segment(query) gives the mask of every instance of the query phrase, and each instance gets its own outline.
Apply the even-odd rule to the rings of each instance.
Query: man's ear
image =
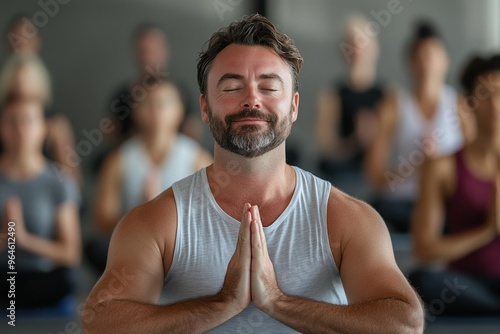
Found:
[[[208,102],[205,95],[201,93],[200,98],[200,106],[202,121],[207,124],[209,123],[208,112]]]
[[[292,115],[292,122],[294,122],[297,120],[298,116],[299,98],[299,93],[297,92],[295,92],[292,99],[291,111]]]

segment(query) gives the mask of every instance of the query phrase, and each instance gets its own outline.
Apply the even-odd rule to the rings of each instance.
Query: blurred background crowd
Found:
[[[16,306],[27,317],[73,317],[82,299],[104,270],[110,236],[119,219],[132,208],[157,196],[174,182],[211,163],[213,143],[207,127],[200,120],[196,79],[196,57],[211,33],[246,14],[262,12],[295,41],[305,61],[300,78],[300,115],[287,142],[287,162],[314,172],[342,190],[373,205],[386,222],[393,241],[397,261],[426,303],[429,322],[438,317],[497,317],[500,325],[500,19],[500,0],[466,1],[397,0],[355,1],[244,0],[174,1],[23,0],[1,2],[0,15],[3,29],[0,50],[0,225],[3,237],[0,243],[2,277],[8,270],[7,234],[15,221],[17,286]],[[8,306],[8,282],[2,278],[0,299],[3,310]]]

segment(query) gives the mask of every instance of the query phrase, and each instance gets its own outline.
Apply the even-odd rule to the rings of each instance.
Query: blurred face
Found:
[[[207,94],[201,96],[200,101],[203,121],[208,124],[217,144],[224,149],[249,158],[259,156],[273,149],[281,144],[290,133],[292,123],[296,120],[299,98],[299,94],[293,92],[292,75],[288,64],[269,48],[260,46],[252,46],[231,44],[218,54],[213,62],[207,78]]]
[[[155,69],[158,65],[163,66],[168,62],[168,49],[167,45],[166,38],[162,32],[158,30],[152,29],[141,36],[137,41],[136,48],[137,58],[140,64],[140,66],[144,67],[149,66]]]
[[[30,102],[18,102],[7,106],[0,116],[0,137],[4,150],[8,152],[39,152],[41,151],[46,132],[46,124],[43,115],[43,106],[37,102],[32,101]]]
[[[419,43],[416,47],[411,59],[411,69],[414,76],[418,80],[423,80],[434,79],[438,81],[444,81],[449,68],[447,52],[441,42],[435,38],[427,38]]]
[[[9,46],[12,52],[31,53],[35,54],[39,52],[41,43],[38,33],[33,37],[30,27],[25,27],[26,23],[21,21],[14,25],[13,29],[10,31],[13,35],[12,37],[14,45],[9,41]],[[29,34],[25,32],[29,30]]]
[[[183,106],[177,89],[170,84],[163,84],[150,91],[144,101],[140,102],[134,112],[134,119],[140,131],[143,132],[177,131],[183,116]]]
[[[348,36],[346,41],[353,51],[350,57],[351,64],[361,63],[374,64],[377,62],[379,54],[379,48],[377,39],[375,37],[371,37],[364,33],[362,29],[364,27],[356,27],[349,32]]]
[[[478,133],[484,133],[500,135],[500,71],[496,71],[483,74],[475,81],[474,93],[477,103],[474,107],[476,114],[478,129]]]

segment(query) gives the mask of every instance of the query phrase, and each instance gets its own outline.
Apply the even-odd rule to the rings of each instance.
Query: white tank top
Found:
[[[339,273],[331,251],[327,230],[327,204],[331,188],[330,184],[294,166],[296,177],[296,187],[290,203],[279,217],[268,227],[264,227],[269,253],[275,269],[279,286],[286,294],[308,298],[333,304],[347,304],[347,300]],[[165,278],[160,304],[170,304],[183,300],[216,294],[222,287],[228,263],[235,249],[240,223],[221,209],[214,198],[207,181],[206,170],[202,169],[195,174],[175,183],[172,187],[176,202],[178,219],[176,239],[172,264]],[[251,303],[243,312],[208,332],[215,333],[297,333],[293,329],[275,320],[259,310]]]
[[[389,169],[405,181],[394,183],[394,187],[385,193],[385,197],[411,200],[415,200],[418,190],[418,178],[420,167],[424,160],[422,141],[429,134],[439,132],[439,136],[434,136],[435,150],[435,157],[450,155],[458,151],[463,146],[463,137],[457,111],[458,104],[456,91],[451,87],[445,84],[434,117],[430,120],[426,120],[420,111],[412,94],[402,89],[398,91],[398,122],[391,152]]]
[[[146,180],[149,172],[153,166],[144,148],[143,144],[139,138],[133,137],[125,142],[120,148],[121,168],[123,173],[122,184],[122,209],[124,213],[144,202],[144,189]],[[168,155],[159,167],[160,177],[160,188],[162,191],[168,188],[175,182],[195,172],[196,162],[200,149],[197,143],[193,140],[179,133]]]

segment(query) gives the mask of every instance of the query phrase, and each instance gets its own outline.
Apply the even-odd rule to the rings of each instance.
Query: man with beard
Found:
[[[276,29],[272,23],[260,15],[251,15],[212,35],[198,62],[198,80],[201,93],[200,102],[203,121],[208,124],[215,139],[214,164],[176,183],[157,198],[133,210],[122,219],[113,235],[106,271],[91,293],[81,314],[87,333],[203,333],[289,333],[293,332],[412,333],[422,332],[423,312],[419,299],[395,263],[388,233],[382,220],[369,206],[348,196],[316,176],[285,163],[285,141],[297,116],[299,100],[298,77],[302,59],[292,40]]]

